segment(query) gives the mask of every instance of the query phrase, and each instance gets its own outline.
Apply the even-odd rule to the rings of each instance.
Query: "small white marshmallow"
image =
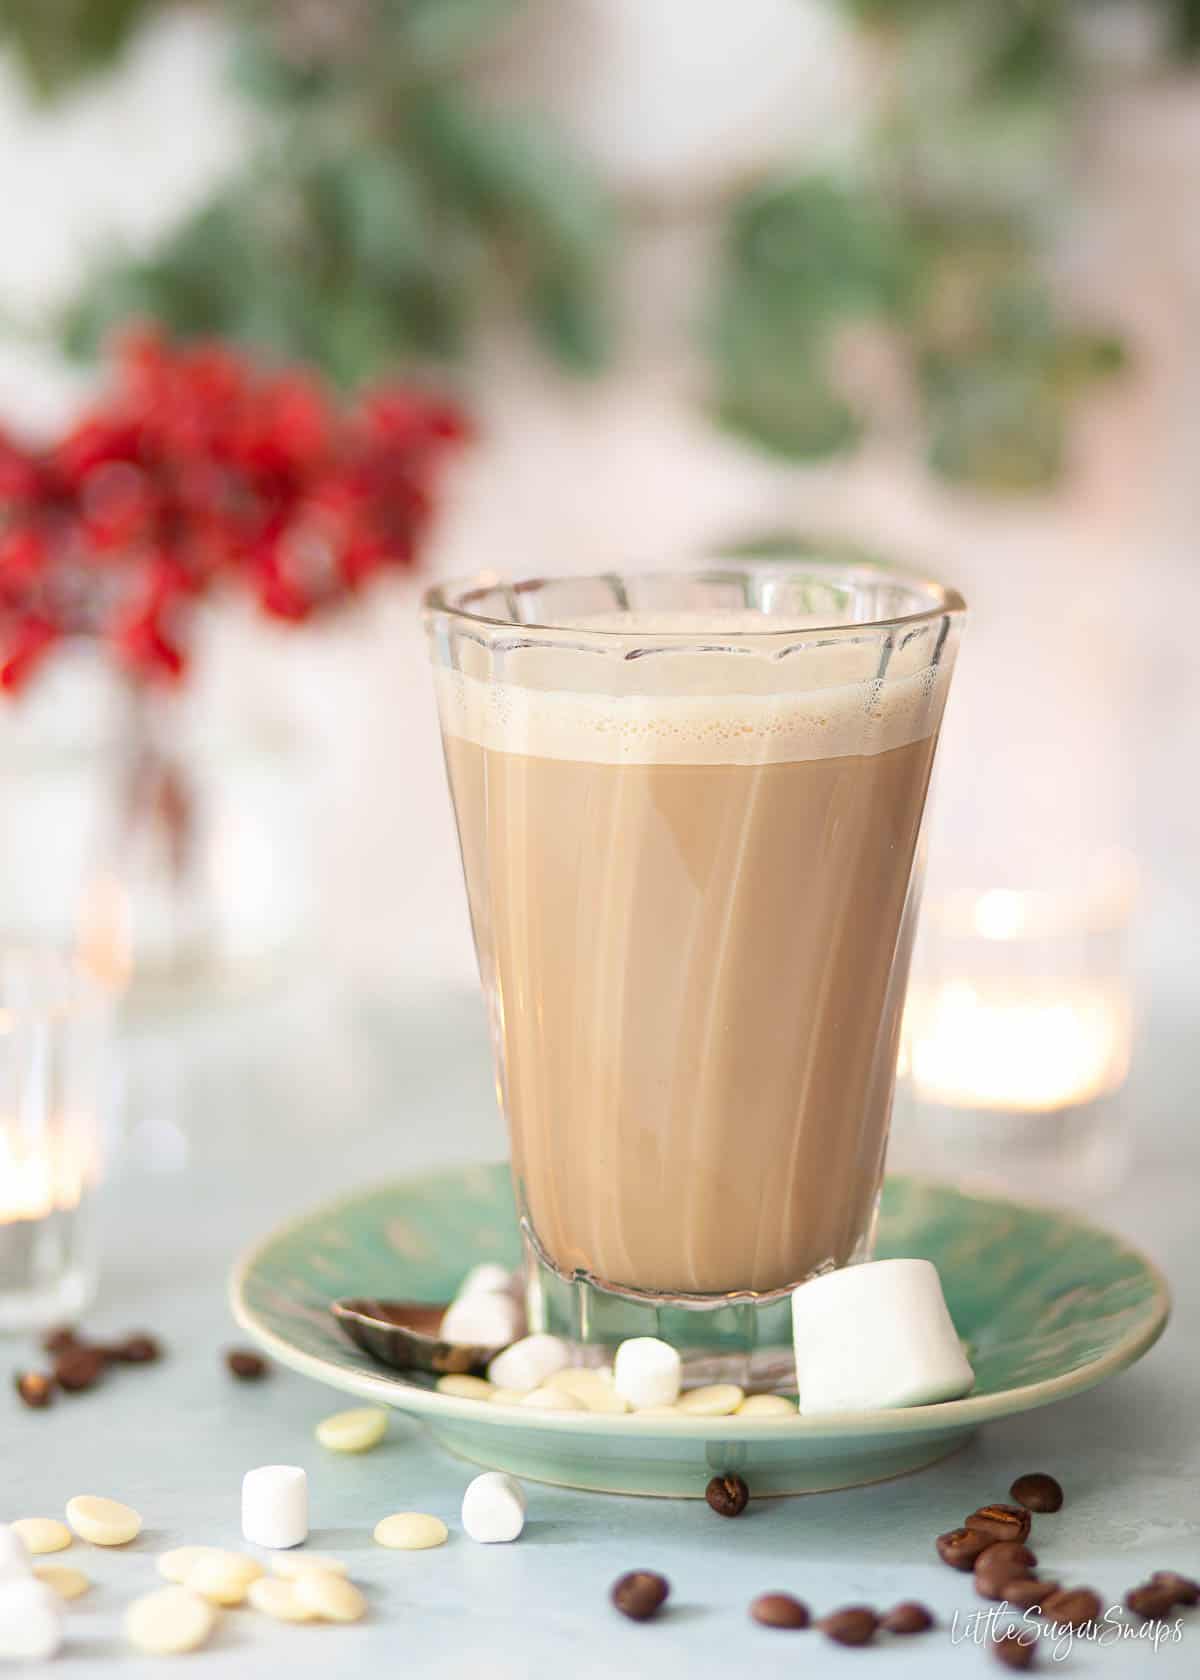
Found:
[[[484,1544],[511,1542],[519,1537],[524,1527],[526,1511],[526,1500],[521,1483],[511,1476],[501,1472],[489,1472],[474,1478],[465,1491],[461,1513],[464,1530],[472,1540]]]
[[[19,1534],[7,1525],[0,1525],[0,1583],[12,1580],[28,1579],[32,1577],[32,1566],[28,1550]]]
[[[242,1480],[242,1525],[244,1538],[250,1543],[274,1550],[288,1549],[304,1542],[308,1536],[308,1494],[306,1473],[301,1467],[287,1465],[268,1465],[248,1471]]]
[[[519,1334],[521,1323],[517,1305],[506,1295],[484,1291],[457,1298],[450,1306],[441,1321],[440,1336],[448,1342],[485,1348],[502,1348],[513,1342]]]
[[[63,1635],[63,1601],[47,1583],[31,1579],[9,1579],[0,1585],[0,1657],[29,1660],[43,1660],[54,1656],[61,1646]]]
[[[485,1262],[477,1265],[468,1272],[458,1287],[455,1299],[460,1300],[475,1294],[496,1293],[506,1295],[512,1293],[513,1277],[509,1269],[497,1263]]]
[[[614,1384],[617,1392],[635,1409],[673,1404],[680,1394],[682,1369],[679,1353],[666,1342],[650,1337],[639,1337],[625,1341],[618,1346],[614,1362]]]
[[[528,1392],[538,1388],[554,1373],[566,1367],[569,1361],[568,1347],[558,1337],[545,1333],[535,1333],[515,1342],[490,1362],[487,1373],[490,1381],[498,1387]]]

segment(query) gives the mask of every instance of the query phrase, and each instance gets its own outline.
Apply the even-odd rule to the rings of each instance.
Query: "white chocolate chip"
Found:
[[[565,1412],[582,1411],[586,1409],[582,1400],[567,1392],[549,1387],[542,1387],[521,1395],[519,1403],[522,1407],[550,1412]]]
[[[157,1561],[158,1572],[167,1580],[176,1584],[185,1584],[192,1569],[202,1558],[219,1555],[221,1548],[203,1545],[186,1545],[168,1551],[160,1555]]]
[[[586,1410],[599,1413],[620,1414],[630,1410],[627,1400],[616,1391],[611,1375],[605,1371],[575,1367],[552,1374],[546,1381],[544,1388],[567,1393],[580,1402]]]
[[[72,1534],[66,1525],[57,1519],[34,1517],[17,1519],[10,1526],[11,1530],[23,1543],[29,1556],[35,1556],[60,1551],[72,1545]]]
[[[291,1548],[304,1542],[308,1535],[308,1501],[306,1473],[301,1467],[287,1465],[267,1465],[248,1471],[242,1480],[242,1525],[244,1538],[250,1543],[274,1550]]]
[[[79,1570],[68,1566],[48,1565],[39,1565],[34,1570],[35,1577],[53,1590],[64,1600],[73,1600],[88,1591],[91,1584],[89,1577]]]
[[[69,1500],[66,1507],[66,1518],[73,1532],[88,1543],[103,1546],[116,1546],[125,1545],[137,1537],[142,1528],[142,1519],[139,1513],[130,1506],[109,1498],[89,1495],[78,1495]]]
[[[508,1387],[527,1392],[540,1388],[551,1374],[564,1368],[570,1362],[566,1344],[556,1337],[543,1333],[536,1333],[513,1343],[492,1360],[488,1368],[488,1377],[497,1387]]]
[[[674,1348],[658,1338],[639,1337],[624,1341],[617,1348],[614,1363],[614,1382],[616,1390],[632,1408],[639,1410],[652,1406],[671,1405],[679,1396],[682,1372],[680,1356]]]
[[[518,1538],[525,1526],[526,1502],[522,1485],[513,1477],[501,1472],[488,1472],[475,1478],[465,1491],[462,1507],[463,1528],[472,1540],[485,1544],[510,1542]]]
[[[330,1555],[300,1551],[282,1553],[271,1560],[272,1571],[278,1578],[293,1579],[310,1570],[336,1574],[349,1573],[345,1561]]]
[[[270,1577],[263,1577],[250,1583],[247,1593],[247,1599],[251,1607],[276,1620],[288,1622],[308,1622],[316,1619],[315,1613],[297,1597],[293,1581]]]
[[[250,1584],[264,1574],[262,1566],[257,1560],[236,1552],[219,1550],[197,1560],[188,1574],[184,1585],[217,1606],[231,1607],[243,1602]]]
[[[442,1340],[459,1345],[480,1347],[486,1349],[501,1348],[515,1341],[521,1327],[521,1320],[516,1305],[508,1295],[484,1292],[470,1294],[454,1301],[443,1316],[438,1333]]]
[[[55,1655],[63,1642],[63,1602],[47,1583],[27,1577],[10,1579],[0,1585],[0,1657],[32,1661],[43,1660]]]
[[[490,1400],[495,1392],[492,1384],[482,1378],[467,1374],[447,1374],[438,1379],[436,1386],[438,1392],[462,1398],[469,1398],[483,1401]]]
[[[129,1608],[125,1617],[125,1630],[130,1643],[147,1654],[177,1654],[197,1649],[207,1641],[215,1625],[217,1613],[205,1599],[183,1586],[171,1585],[137,1599]]]
[[[510,1388],[493,1388],[492,1392],[489,1397],[489,1404],[512,1405],[519,1404],[524,1397],[524,1391]]]
[[[698,1388],[684,1393],[677,1403],[679,1411],[692,1415],[711,1417],[733,1414],[740,1407],[745,1398],[744,1391],[735,1384],[716,1384]]]
[[[292,1590],[298,1603],[312,1615],[326,1621],[351,1622],[361,1619],[367,1609],[367,1602],[361,1591],[345,1577],[320,1571],[309,1571],[298,1577],[292,1584]]]
[[[635,1415],[639,1418],[672,1416],[677,1417],[682,1415],[677,1404],[659,1405],[638,1408]]]
[[[31,1572],[29,1549],[18,1531],[10,1525],[0,1525],[0,1582],[12,1579],[28,1579]]]
[[[388,1412],[381,1408],[357,1408],[333,1414],[320,1421],[315,1432],[318,1443],[331,1450],[348,1453],[357,1453],[369,1450],[379,1444],[386,1434],[388,1425]]]
[[[414,1550],[427,1549],[443,1545],[449,1536],[445,1523],[435,1516],[416,1512],[394,1513],[380,1520],[373,1531],[373,1537],[377,1543],[391,1549]]]
[[[737,1408],[736,1415],[741,1416],[798,1416],[797,1404],[778,1394],[761,1393],[748,1396]]]

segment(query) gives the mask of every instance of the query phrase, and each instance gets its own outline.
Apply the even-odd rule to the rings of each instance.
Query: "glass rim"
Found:
[[[674,567],[631,568],[621,571],[551,574],[515,578],[490,570],[443,580],[426,590],[422,603],[425,614],[499,631],[577,638],[594,636],[613,642],[650,639],[672,645],[694,644],[699,636],[711,635],[725,645],[762,644],[799,634],[832,637],[911,628],[949,616],[965,616],[966,602],[957,590],[919,575],[867,560],[821,559],[798,552],[795,559],[731,559]],[[732,630],[722,627],[709,633],[695,625],[679,630],[648,630],[591,623],[584,626],[507,617],[471,610],[472,600],[501,591],[515,599],[551,584],[603,584],[622,589],[626,578],[658,582],[687,579],[704,583],[734,583],[749,576],[785,579],[808,576],[815,581],[857,583],[890,583],[928,601],[913,611],[860,620],[797,624],[780,615],[779,627]]]

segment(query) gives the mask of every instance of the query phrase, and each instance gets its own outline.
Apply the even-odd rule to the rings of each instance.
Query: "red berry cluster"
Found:
[[[449,451],[469,437],[469,424],[456,406],[422,391],[391,384],[342,407],[310,372],[292,369],[267,371],[223,343],[174,346],[152,329],[128,332],[116,348],[113,390],[49,449],[30,450],[0,430],[0,686],[18,692],[53,646],[64,637],[89,636],[110,646],[127,669],[146,680],[175,681],[185,671],[188,611],[199,598],[223,586],[241,587],[275,618],[298,623],[360,591],[379,572],[413,565],[431,514],[439,467]]]

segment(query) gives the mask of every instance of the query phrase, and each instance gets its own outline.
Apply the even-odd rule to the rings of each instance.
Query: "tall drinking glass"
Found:
[[[788,1365],[787,1292],[808,1277],[871,1255],[916,904],[920,830],[935,747],[965,607],[955,592],[879,568],[805,560],[683,572],[504,582],[490,575],[432,590],[425,603],[442,731],[526,1253],[531,1322],[593,1348],[636,1334],[657,1334],[679,1346],[695,1369],[761,1379]]]

